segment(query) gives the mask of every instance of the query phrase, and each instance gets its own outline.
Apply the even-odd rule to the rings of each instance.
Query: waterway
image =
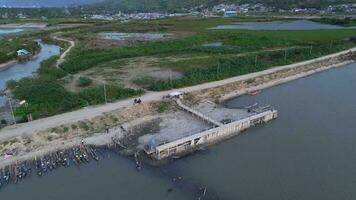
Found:
[[[18,28],[12,29],[14,28],[0,28],[0,36],[2,35],[6,35],[10,34],[17,33],[25,31],[24,29]]]
[[[0,69],[0,91],[6,88],[6,82],[10,80],[19,80],[25,77],[33,76],[39,67],[41,62],[51,57],[52,56],[61,54],[60,53],[60,47],[55,45],[51,45],[40,42],[41,50],[39,54],[33,59],[27,62],[14,64],[9,66],[4,69]],[[0,97],[0,106],[3,106],[6,102],[7,101],[5,97]]]
[[[159,167],[152,167],[144,166],[142,172],[137,172],[133,161],[114,154],[108,154],[109,158],[104,159],[98,163],[92,162],[80,168],[73,167],[60,169],[42,177],[35,176],[16,185],[11,185],[0,190],[0,199],[21,200],[25,199],[48,200],[73,200],[81,199],[92,200],[103,199],[107,200],[126,199],[134,200],[151,199],[167,199],[171,200],[196,199],[201,195],[200,187],[206,188],[206,199],[249,200],[283,199],[294,200],[315,200],[356,199],[356,150],[355,146],[356,142],[356,91],[356,63],[343,67],[334,69],[265,90],[259,96],[242,96],[226,102],[228,107],[240,107],[257,102],[261,105],[273,105],[279,112],[279,118],[267,124],[247,130],[244,134],[213,146],[208,149],[180,159],[170,164]]]
[[[223,25],[212,28],[212,29],[227,30],[241,30],[239,29],[246,30],[309,30],[330,29],[355,29],[356,27],[346,27],[328,24],[326,24],[315,22],[308,20],[293,20],[291,21],[284,21],[262,22],[247,22],[229,25]]]

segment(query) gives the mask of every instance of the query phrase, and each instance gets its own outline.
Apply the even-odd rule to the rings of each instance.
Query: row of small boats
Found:
[[[99,161],[100,157],[100,152],[93,146],[81,145],[67,150],[63,150],[52,153],[39,158],[37,157],[32,161],[18,162],[10,166],[4,168],[0,170],[0,188],[1,188],[11,183],[17,183],[23,179],[30,177],[32,173],[36,173],[39,177],[47,173],[60,167],[68,167],[72,165],[78,166],[78,167],[82,164],[88,163],[92,160]]]

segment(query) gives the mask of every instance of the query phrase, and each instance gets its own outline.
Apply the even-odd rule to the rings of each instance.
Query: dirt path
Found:
[[[68,49],[62,53],[59,59],[57,61],[56,66],[58,69],[60,65],[64,62],[67,55],[72,49],[73,48],[75,47],[75,42],[67,39],[57,37],[57,36],[52,37],[57,40],[64,41],[64,42],[68,42],[70,45]]]
[[[0,141],[7,140],[19,136],[30,135],[38,131],[45,130],[49,128],[56,127],[62,125],[79,121],[93,118],[107,112],[120,108],[131,106],[133,102],[133,98],[125,100],[98,106],[89,107],[85,108],[75,111],[54,116],[42,119],[36,120],[31,122],[7,127],[0,131]],[[227,84],[245,80],[281,71],[283,70],[295,68],[332,58],[342,55],[346,54],[351,51],[355,52],[356,48],[355,48],[311,60],[293,64],[284,66],[276,67],[266,70],[258,72],[234,77],[218,81],[206,83],[200,85],[167,91],[159,92],[150,92],[140,97],[143,102],[148,102],[161,100],[163,96],[165,96],[170,93],[176,91],[192,92],[216,87],[225,85]],[[272,84],[268,86],[274,86]]]

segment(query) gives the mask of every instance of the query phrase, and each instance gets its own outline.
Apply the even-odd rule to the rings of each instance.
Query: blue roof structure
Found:
[[[18,50],[17,53],[18,56],[25,56],[30,55],[30,52],[25,49],[20,49],[22,50]]]

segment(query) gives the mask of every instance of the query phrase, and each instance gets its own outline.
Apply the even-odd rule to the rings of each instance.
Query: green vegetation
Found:
[[[314,58],[349,48],[354,47],[356,43],[355,30],[274,31],[228,30],[216,30],[208,29],[217,25],[230,24],[245,21],[267,21],[271,19],[247,18],[206,18],[185,17],[148,21],[133,21],[129,23],[103,22],[95,24],[90,27],[79,27],[66,30],[64,36],[73,38],[76,42],[76,46],[59,68],[54,66],[58,57],[53,57],[43,62],[38,72],[38,76],[17,81],[10,81],[8,84],[17,99],[27,101],[29,105],[20,107],[15,111],[18,115],[23,117],[30,113],[36,118],[48,116],[77,109],[89,105],[101,104],[143,94],[145,89],[157,91],[194,85],[259,71],[278,66]],[[97,47],[98,42],[106,43],[94,37],[97,33],[102,31],[133,32],[162,32],[175,34],[173,38],[154,42],[131,43],[127,45],[115,46],[109,40],[109,45]],[[142,71],[151,65],[156,68],[152,71],[157,76],[147,73],[142,76],[135,76],[138,71]],[[172,79],[167,79],[167,73],[156,72],[157,68],[167,72],[173,71],[183,75]],[[67,80],[78,81],[71,84],[81,87],[77,91],[63,86]],[[223,46],[213,47],[204,45],[213,42],[222,42]],[[163,112],[170,106],[163,104],[158,106],[158,112]],[[133,83],[142,89],[135,89],[125,88],[124,85],[129,85]],[[125,79],[130,79],[128,84],[119,82]],[[106,86],[98,84],[106,80]],[[69,76],[76,77],[70,80]],[[135,71],[131,75],[130,70]]]
[[[125,98],[133,96],[137,96],[143,94],[143,90],[138,90],[130,89],[112,85],[107,85],[104,91],[104,86],[98,86],[82,90],[79,94],[79,97],[87,102],[91,105],[100,104],[105,103],[105,90],[106,92],[106,98],[107,102],[112,102],[116,100]]]
[[[83,106],[97,104],[105,102],[104,93],[99,91],[99,88],[91,88],[84,90],[79,93],[74,93],[67,90],[58,82],[58,79],[64,77],[66,73],[55,67],[56,57],[53,57],[41,63],[41,67],[38,71],[38,76],[36,77],[25,78],[18,81],[10,81],[7,83],[8,87],[12,90],[15,97],[20,100],[26,100],[28,104],[20,107],[16,109],[16,115],[17,115],[25,119],[28,114],[32,114],[33,118],[39,118],[53,115],[69,111],[83,107]],[[127,89],[109,85],[107,88],[107,97],[108,101],[112,101],[140,94],[144,91],[140,90]]]
[[[276,66],[284,65],[318,57],[327,54],[342,50],[345,47],[344,44],[333,44],[332,49],[331,46],[320,45],[307,48],[303,48],[291,49],[287,51],[277,51],[254,54],[233,58],[225,58],[223,57],[212,63],[200,68],[188,68],[185,72],[185,76],[180,79],[170,81],[144,77],[140,79],[135,80],[135,83],[149,90],[157,91],[194,85],[206,82],[220,80],[235,76],[261,71]],[[173,64],[176,68],[181,66],[183,67],[186,65],[180,65],[178,61],[177,63]]]
[[[116,29],[134,30],[139,26],[141,30],[155,28],[160,29],[166,29],[166,32],[182,32],[194,30],[196,34],[188,37],[165,41],[122,47],[84,50],[78,48],[71,54],[70,59],[61,66],[66,72],[74,74],[109,62],[145,56],[159,57],[158,67],[166,68],[183,73],[184,77],[174,80],[163,80],[148,76],[133,78],[133,83],[146,89],[157,91],[193,85],[211,81],[219,80],[235,76],[267,69],[272,67],[310,59],[342,50],[353,47],[356,43],[354,37],[356,30],[322,30],[300,31],[261,31],[239,30],[214,30],[208,29],[221,24],[230,24],[246,20],[239,18],[228,19],[222,18],[210,18],[206,19],[192,18],[182,18],[185,20],[167,19],[148,22],[134,22],[123,25],[113,25],[109,23],[97,28],[92,28],[94,32],[105,29],[111,30]],[[223,46],[211,47],[203,45],[212,42],[222,42]],[[164,58],[182,56],[186,58],[173,61]],[[77,34],[81,33],[87,29],[82,29]],[[254,18],[249,20],[263,20]],[[85,37],[81,39],[85,42]],[[262,19],[267,21],[270,19]]]
[[[91,85],[93,81],[92,80],[92,79],[85,77],[79,77],[78,81],[77,86],[82,87],[87,87]]]
[[[4,63],[17,58],[17,55],[16,51],[21,49],[25,49],[29,51],[34,55],[38,50],[39,52],[40,46],[32,39],[34,38],[22,37],[15,37],[17,38],[9,37],[0,37],[0,63]]]
[[[313,21],[326,24],[329,24],[343,26],[345,27],[356,26],[356,19],[348,17],[346,18],[325,18],[317,19],[313,19]]]

